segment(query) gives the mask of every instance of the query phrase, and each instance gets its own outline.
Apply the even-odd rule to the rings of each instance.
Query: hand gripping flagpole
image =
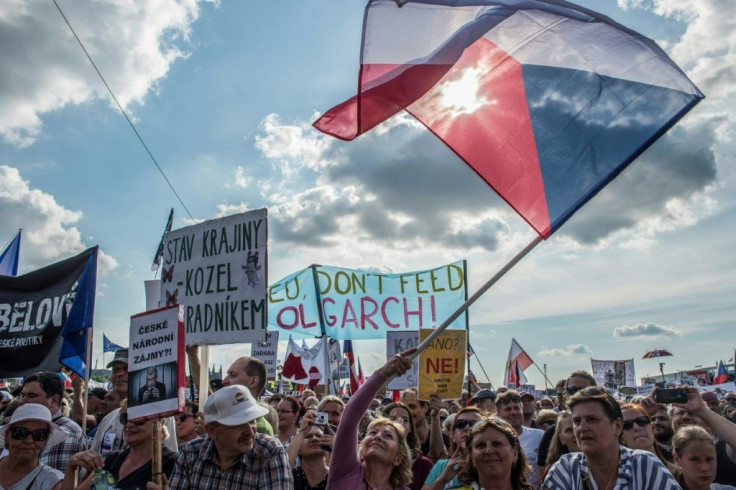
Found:
[[[510,270],[543,240],[542,236],[537,235],[531,242],[505,265],[454,312],[421,343],[417,347],[415,351],[408,357],[413,360],[424,350],[430,345],[432,341],[436,338],[478,299]],[[387,385],[395,376],[391,376],[383,385]]]

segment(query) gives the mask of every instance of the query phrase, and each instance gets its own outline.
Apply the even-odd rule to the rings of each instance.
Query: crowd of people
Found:
[[[722,396],[693,387],[685,387],[686,399],[668,405],[657,403],[657,389],[650,395],[618,400],[585,371],[575,371],[557,384],[557,397],[540,397],[506,388],[465,391],[459,400],[420,399],[415,388],[395,394],[382,390],[387,380],[409,370],[411,350],[395,356],[379,368],[352,397],[322,396],[307,388],[299,393],[264,396],[267,368],[258,358],[244,357],[234,360],[223,379],[213,382],[205,404],[188,401],[183,413],[156,423],[152,420],[127,418],[128,352],[122,348],[108,366],[112,371],[109,390],[92,389],[85,409],[82,380],[75,379],[67,391],[58,373],[42,372],[27,376],[14,392],[0,391],[0,489],[93,489],[93,481],[104,469],[119,489],[257,489],[438,490],[442,489],[585,490],[642,489],[736,490],[736,393]],[[154,441],[162,441],[160,475],[153,470]]]

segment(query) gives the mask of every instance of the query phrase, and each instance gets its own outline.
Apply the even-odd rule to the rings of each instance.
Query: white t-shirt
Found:
[[[540,489],[539,474],[539,467],[537,461],[537,455],[540,442],[544,434],[543,430],[525,427],[522,427],[522,432],[519,437],[519,441],[526,457],[527,463],[531,467],[531,471],[527,474],[527,481],[532,484],[533,484],[535,489]]]

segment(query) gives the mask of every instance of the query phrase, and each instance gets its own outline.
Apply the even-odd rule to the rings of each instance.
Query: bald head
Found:
[[[238,384],[245,386],[249,389],[255,398],[259,398],[264,389],[267,378],[267,369],[263,362],[256,358],[245,356],[236,359],[228,369],[225,377],[222,382],[226,386]]]

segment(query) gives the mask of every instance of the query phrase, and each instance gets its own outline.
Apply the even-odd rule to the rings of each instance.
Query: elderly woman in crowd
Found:
[[[413,460],[411,468],[412,472],[412,481],[409,487],[412,490],[420,490],[433,466],[432,461],[422,454],[412,414],[408,406],[400,402],[395,402],[384,407],[383,411],[389,419],[402,425],[406,433],[406,438],[408,446],[411,451]]]
[[[292,396],[287,396],[279,401],[276,410],[278,416],[277,437],[282,444],[287,447],[297,432],[300,420],[307,411],[300,400]]]
[[[62,441],[68,434],[52,422],[51,412],[43,405],[30,403],[19,407],[14,412],[8,424],[0,428],[0,446],[8,451],[7,456],[0,460],[0,489],[11,489],[58,490],[61,486],[63,474],[39,461],[39,456],[44,449]]]
[[[121,405],[120,416],[120,422],[124,427],[123,438],[128,447],[121,451],[108,453],[104,458],[93,450],[84,451],[72,456],[66,469],[62,489],[66,490],[79,489],[86,490],[90,488],[90,484],[95,471],[99,469],[104,469],[112,474],[116,482],[116,488],[123,490],[135,490],[146,487],[147,482],[152,481],[152,450],[154,422],[150,420],[140,420],[134,421],[128,420],[127,405],[125,400]],[[166,477],[170,477],[178,454],[165,446],[163,442],[169,435],[162,424],[162,470]],[[74,474],[79,467],[87,470],[87,478],[74,488]]]
[[[324,490],[327,486],[328,473],[329,469],[328,464],[334,440],[331,434],[331,430],[328,425],[318,425],[315,420],[315,412],[310,410],[303,417],[297,432],[287,448],[287,452],[294,477],[294,490]]]
[[[647,410],[640,405],[628,403],[621,406],[623,418],[623,429],[620,441],[623,445],[631,449],[638,449],[651,452],[656,455],[672,474],[674,473],[675,465],[665,457],[662,447],[656,441]]]
[[[563,454],[567,454],[571,452],[578,452],[579,448],[575,436],[573,428],[572,415],[570,411],[564,410],[559,413],[555,429],[554,436],[550,444],[549,450],[547,454],[546,466],[542,478],[543,479],[549,469],[554,463],[558,461]]]
[[[463,468],[458,477],[466,486],[460,488],[465,488],[477,490],[486,489],[511,490],[532,490],[534,486],[527,481],[525,475],[529,469],[515,429],[506,421],[498,417],[491,416],[482,419],[474,424],[467,442],[468,452]]]
[[[602,386],[584,388],[575,394],[567,401],[572,415],[574,432],[581,452],[563,455],[550,469],[544,481],[544,488],[552,490],[582,490],[594,488],[607,489],[647,490],[651,489],[666,490],[680,488],[675,479],[655,455],[646,451],[628,449],[618,444],[623,428],[623,417],[620,405]]]
[[[451,483],[451,487],[460,485],[457,475],[467,458],[468,452],[466,444],[471,432],[471,428],[476,422],[482,418],[482,411],[478,408],[474,406],[461,409],[454,417],[451,428],[451,444],[449,450],[450,458],[438,460],[435,464],[425,482],[423,490],[439,490],[444,488],[449,483]]]
[[[334,445],[333,452],[339,460],[339,464],[331,464],[327,488],[337,490],[358,490],[362,488],[377,489],[406,489],[412,478],[411,468],[412,456],[406,440],[406,431],[402,425],[384,418],[375,419],[370,425],[358,451],[358,426],[363,415],[368,408],[378,389],[388,378],[405,373],[412,366],[409,357],[416,349],[411,349],[395,356],[375,372],[349,401],[341,418]]]

